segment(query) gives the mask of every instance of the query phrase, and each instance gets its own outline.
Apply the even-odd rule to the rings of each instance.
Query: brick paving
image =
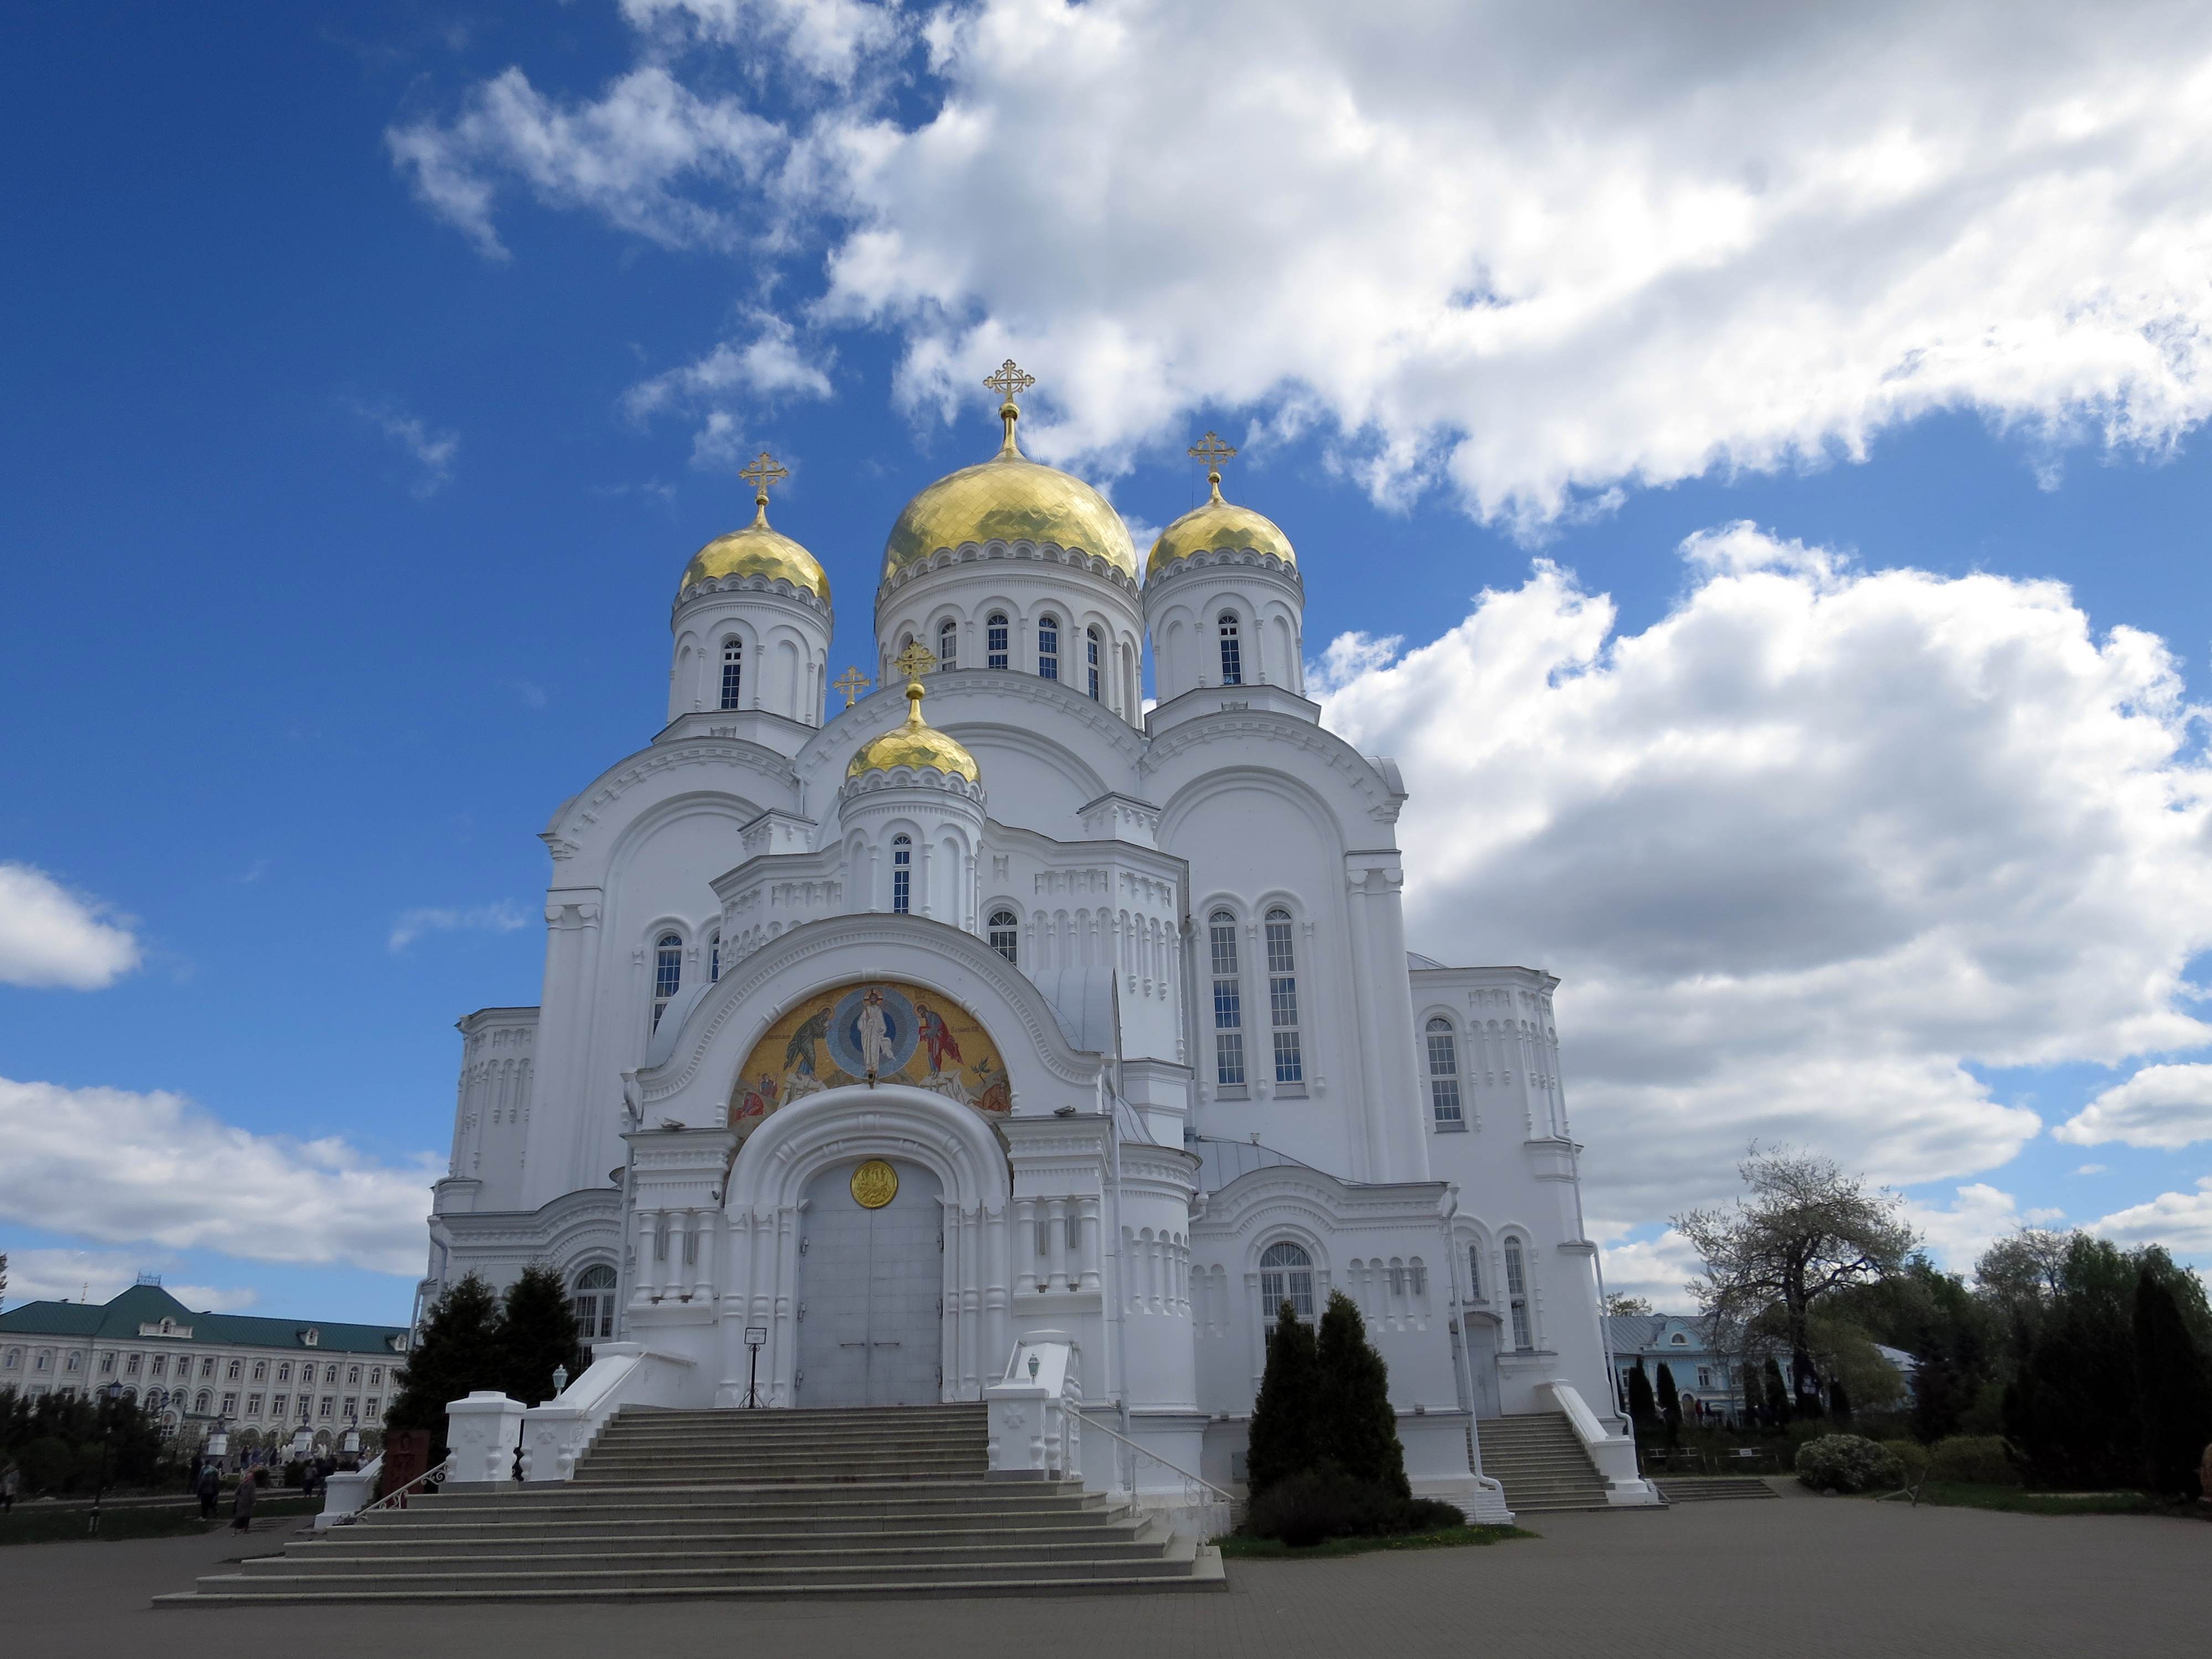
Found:
[[[1546,1516],[1539,1539],[1478,1549],[1393,1553],[1305,1563],[1231,1563],[1230,1594],[1081,1599],[585,1606],[511,1609],[398,1607],[155,1613],[148,1600],[241,1553],[232,1536],[0,1548],[0,1626],[8,1651],[32,1655],[158,1654],[167,1659],[235,1654],[241,1641],[283,1641],[319,1658],[498,1659],[635,1652],[678,1659],[744,1651],[801,1659],[895,1653],[901,1659],[972,1659],[982,1653],[1053,1659],[1302,1659],[1305,1656],[1627,1656],[1663,1650],[1717,1659],[1798,1659],[1802,1656],[2100,1656],[2154,1659],[2212,1652],[2212,1523],[2136,1517],[2033,1517],[1803,1497],[1780,1503],[1708,1504],[1662,1512]],[[247,1541],[257,1554],[282,1542],[274,1528]]]

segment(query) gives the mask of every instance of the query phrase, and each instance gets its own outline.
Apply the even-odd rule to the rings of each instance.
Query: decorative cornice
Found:
[[[575,842],[587,827],[596,824],[606,808],[641,782],[671,770],[695,767],[734,767],[753,771],[786,790],[795,789],[799,781],[791,760],[764,748],[742,742],[714,738],[681,738],[641,751],[617,763],[561,808],[541,836],[551,847],[557,839]]]
[[[1342,739],[1322,727],[1287,715],[1263,710],[1228,712],[1191,719],[1152,738],[1139,766],[1145,775],[1155,775],[1188,750],[1214,742],[1251,739],[1278,743],[1315,755],[1352,787],[1372,817],[1388,814],[1384,821],[1395,821],[1398,807],[1375,766]]]
[[[982,784],[971,783],[957,774],[941,772],[933,768],[916,768],[902,765],[886,771],[870,771],[846,780],[841,791],[848,799],[890,790],[917,788],[957,796],[981,811],[987,797]]]
[[[1003,561],[1048,563],[1097,578],[1124,592],[1134,608],[1140,608],[1139,580],[1106,559],[1079,549],[1070,550],[1049,542],[1040,544],[1025,538],[1011,543],[995,539],[985,544],[964,543],[956,549],[939,548],[924,558],[902,566],[880,583],[875,605],[878,624],[895,595],[927,575],[963,565]]]
[[[1152,593],[1162,591],[1170,580],[1188,570],[1238,567],[1275,576],[1295,591],[1302,605],[1304,598],[1302,577],[1296,566],[1275,555],[1248,548],[1224,548],[1198,550],[1173,559],[1149,575],[1144,586],[1148,607]]]
[[[736,574],[696,582],[681,589],[672,607],[672,625],[685,609],[698,602],[726,595],[752,594],[766,595],[793,602],[815,613],[825,627],[834,627],[834,612],[831,605],[807,590],[798,587],[787,580],[757,574]]]

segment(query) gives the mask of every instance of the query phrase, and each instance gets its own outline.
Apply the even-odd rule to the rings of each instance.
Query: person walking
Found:
[[[213,1461],[203,1462],[194,1488],[200,1500],[202,1520],[211,1521],[216,1518],[216,1507],[220,1491],[220,1475]]]
[[[252,1511],[258,1489],[258,1483],[253,1471],[247,1471],[241,1476],[234,1499],[232,1527],[234,1532],[244,1533],[250,1529]]]

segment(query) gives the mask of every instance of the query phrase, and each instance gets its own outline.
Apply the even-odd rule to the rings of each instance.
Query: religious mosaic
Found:
[[[1011,1090],[1005,1066],[989,1036],[964,1008],[933,991],[903,981],[872,981],[820,994],[782,1014],[757,1042],[741,1071],[730,1109],[730,1124],[741,1129],[793,1101],[835,1087],[893,1082],[928,1090],[990,1115],[1011,1111]]]

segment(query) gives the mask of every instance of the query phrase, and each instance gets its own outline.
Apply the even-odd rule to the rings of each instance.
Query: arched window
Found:
[[[940,623],[938,632],[937,659],[939,669],[953,669],[958,666],[958,631],[957,621],[947,619]]]
[[[1039,618],[1038,625],[1038,673],[1042,678],[1057,681],[1060,678],[1060,624],[1056,617],[1048,614]]]
[[[210,1391],[204,1389],[198,1392],[195,1397],[193,1408],[196,1413],[205,1413],[210,1410],[211,1401],[211,1395]]]
[[[1243,682],[1241,656],[1241,644],[1237,618],[1233,612],[1223,611],[1218,618],[1221,674],[1221,684],[1225,686],[1241,685]]]
[[[1293,922],[1289,912],[1280,907],[1269,910],[1265,920],[1265,940],[1269,981],[1269,998],[1275,1080],[1278,1085],[1303,1085],[1304,1079],[1293,937]]]
[[[673,933],[662,935],[656,943],[653,995],[651,1013],[654,1030],[664,1011],[680,988],[683,949],[681,938]]]
[[[1468,1275],[1468,1295],[1470,1301],[1484,1301],[1482,1248],[1479,1243],[1470,1243],[1467,1248]]]
[[[1521,1242],[1516,1238],[1510,1238],[1505,1242],[1504,1252],[1513,1341],[1516,1351],[1530,1351],[1534,1346],[1528,1308],[1524,1258]]]
[[[1018,963],[1018,917],[1011,909],[998,909],[988,919],[988,943],[1011,963]]]
[[[1002,612],[992,612],[987,619],[986,632],[987,668],[1003,670],[1010,666],[1010,628],[1007,616]]]
[[[1462,1130],[1464,1127],[1455,1031],[1449,1019],[1439,1017],[1430,1019],[1425,1027],[1426,1048],[1434,1124],[1438,1130]]]
[[[741,707],[743,645],[741,640],[733,636],[725,641],[722,651],[720,708],[732,711]]]
[[[719,982],[720,962],[721,937],[718,927],[710,933],[708,941],[710,983]]]
[[[1091,700],[1097,701],[1101,699],[1101,659],[1103,641],[1101,632],[1095,625],[1087,629],[1085,639],[1087,663],[1087,692]]]
[[[1311,1258],[1303,1246],[1284,1240],[1268,1247],[1261,1258],[1261,1297],[1264,1317],[1271,1321],[1279,1316],[1280,1305],[1287,1300],[1300,1320],[1311,1320],[1315,1314],[1315,1291]]]
[[[1208,921],[1216,1042],[1217,1082],[1219,1085],[1242,1087],[1247,1083],[1241,1014],[1241,990],[1236,918],[1230,911],[1216,911]]]
[[[586,1267],[576,1280],[573,1305],[580,1335],[586,1343],[612,1338],[614,1327],[617,1274],[612,1266],[597,1264]]]
[[[900,915],[909,914],[911,907],[912,843],[910,836],[902,834],[892,838],[892,912]]]

